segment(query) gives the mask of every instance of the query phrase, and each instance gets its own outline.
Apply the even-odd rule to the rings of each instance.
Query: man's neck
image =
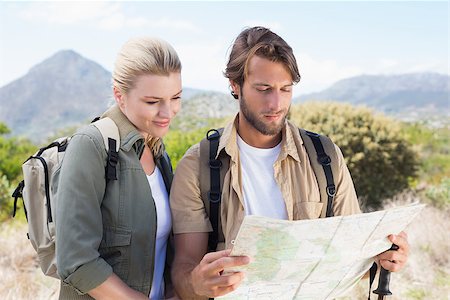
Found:
[[[264,135],[245,120],[243,115],[239,113],[238,122],[236,127],[239,135],[245,143],[253,147],[260,148],[272,148],[279,144],[282,138],[282,134],[281,132],[276,135]]]

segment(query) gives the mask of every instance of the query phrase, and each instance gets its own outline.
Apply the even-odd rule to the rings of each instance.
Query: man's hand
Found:
[[[196,233],[183,233],[174,235],[175,255],[172,267],[172,281],[179,298],[188,300],[199,299],[204,299],[210,297],[216,297],[220,295],[224,295],[236,289],[236,288],[242,280],[244,275],[240,272],[227,274],[223,274],[223,270],[228,267],[233,267],[248,264],[250,259],[247,257],[233,257],[229,256],[230,250],[207,253],[208,236],[208,232],[198,232]]]
[[[191,280],[194,291],[197,295],[206,296],[213,298],[227,294],[236,289],[243,279],[245,275],[241,272],[237,272],[228,274],[223,274],[224,269],[226,268],[244,265],[248,264],[250,260],[248,256],[241,256],[233,257],[229,256],[231,250],[224,250],[206,254],[197,266],[191,271]]]
[[[399,235],[389,235],[388,238],[392,243],[397,245],[400,248],[396,251],[392,250],[386,251],[382,253],[377,256],[379,260],[380,265],[387,270],[392,272],[396,272],[402,269],[405,265],[408,259],[409,251],[409,246],[406,233],[402,231]]]

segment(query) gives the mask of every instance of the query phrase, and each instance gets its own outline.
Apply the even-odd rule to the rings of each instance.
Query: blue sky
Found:
[[[320,90],[341,79],[362,74],[397,74],[427,71],[449,74],[449,1],[378,1],[374,2],[352,1],[309,2],[305,1],[273,2],[242,1],[224,2],[169,2],[0,2],[0,87],[24,75],[33,66],[61,49],[72,49],[84,56],[97,62],[107,69],[112,70],[116,54],[124,42],[131,37],[147,35],[164,38],[174,46],[183,62],[183,86],[227,92],[228,84],[222,74],[231,42],[244,27],[258,25],[269,27],[284,38],[293,48],[299,64],[302,80],[294,90],[295,95]]]

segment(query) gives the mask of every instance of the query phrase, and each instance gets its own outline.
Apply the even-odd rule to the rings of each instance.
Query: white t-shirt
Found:
[[[276,182],[274,176],[274,168],[273,166],[279,155],[281,150],[281,142],[273,148],[266,149],[256,148],[249,145],[242,140],[238,134],[237,139],[237,143],[239,150],[241,168],[244,205],[245,215],[256,215],[269,217],[279,219],[288,219],[286,206],[279,187]]]
[[[164,280],[163,276],[165,264],[167,243],[168,237],[170,233],[172,225],[168,194],[164,183],[162,175],[159,169],[156,166],[154,171],[151,175],[147,175],[148,182],[149,182],[153,198],[155,203],[157,216],[157,226],[155,250],[155,260],[153,280],[149,298],[152,299],[164,299]]]

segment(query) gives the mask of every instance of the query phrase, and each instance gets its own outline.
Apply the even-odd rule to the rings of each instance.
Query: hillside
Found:
[[[36,142],[41,142],[54,135],[59,129],[77,126],[87,123],[107,109],[108,105],[112,102],[111,87],[111,73],[95,62],[85,58],[71,50],[64,50],[57,53],[34,67],[24,76],[1,88],[0,89],[0,122],[6,123],[11,130],[13,135],[23,135]],[[229,96],[219,92],[207,91],[183,87],[183,111],[180,115],[194,126],[196,121],[203,118],[227,116],[237,111],[237,102]]]
[[[86,120],[93,118],[103,111],[109,101],[110,89],[110,73],[98,64],[81,56],[72,50],[65,50],[57,53],[34,67],[24,76],[0,89],[0,120],[6,123],[12,130],[14,135],[25,135],[37,141],[55,132],[58,128],[75,125]]]

